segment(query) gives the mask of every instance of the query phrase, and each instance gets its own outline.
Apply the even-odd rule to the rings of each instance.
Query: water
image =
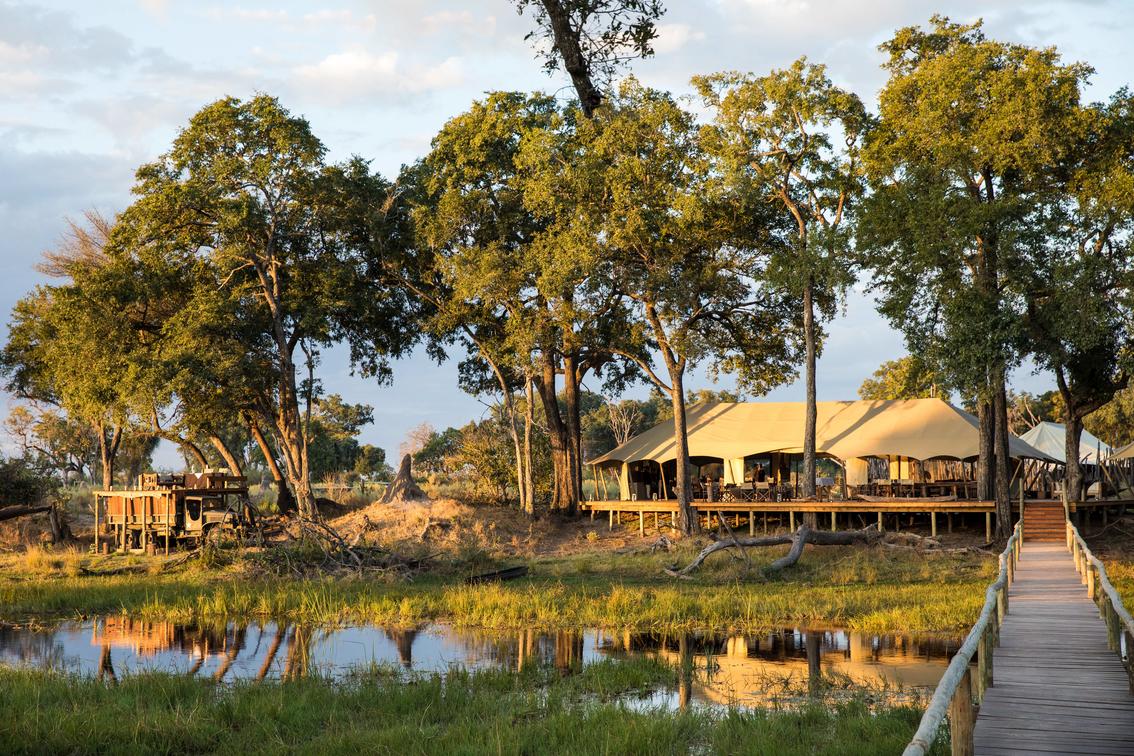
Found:
[[[665,635],[603,630],[497,632],[430,624],[411,629],[366,625],[331,628],[271,624],[193,625],[110,616],[48,627],[0,626],[0,663],[114,678],[145,671],[187,674],[227,681],[289,678],[315,673],[339,679],[360,668],[381,665],[416,673],[443,673],[452,669],[518,668],[532,664],[553,665],[566,674],[596,660],[645,656],[664,660],[684,670],[678,690],[656,690],[636,703],[672,708],[691,704],[757,706],[790,698],[817,685],[830,686],[832,680],[848,691],[887,691],[887,696],[925,696],[937,683],[961,639],[891,635],[875,636],[840,630],[808,631],[795,628],[748,636]]]

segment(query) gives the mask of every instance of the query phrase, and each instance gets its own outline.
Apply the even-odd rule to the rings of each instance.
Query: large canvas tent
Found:
[[[1025,442],[1061,463],[1066,463],[1065,444],[1065,425],[1045,421],[1039,423],[1020,436],[1020,440]],[[1113,449],[1085,430],[1080,436],[1079,459],[1082,463],[1096,465],[1110,456]]]
[[[817,402],[816,450],[819,454],[845,462],[848,483],[865,482],[866,460],[870,458],[917,460],[973,460],[979,455],[978,418],[939,399]],[[722,462],[724,483],[742,483],[746,456],[802,454],[805,404],[800,402],[747,402],[735,403],[697,404],[687,410],[688,445],[691,459],[714,459]],[[629,466],[650,460],[659,466],[676,459],[672,423],[668,420],[653,427],[591,462],[601,467],[619,466],[622,498],[629,498]],[[1010,437],[1009,454],[1014,459],[1030,458],[1054,463],[1053,458],[1016,437]]]

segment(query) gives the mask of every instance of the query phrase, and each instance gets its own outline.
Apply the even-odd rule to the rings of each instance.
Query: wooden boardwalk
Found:
[[[975,725],[975,754],[1134,754],[1134,696],[1121,661],[1108,647],[1107,629],[1074,567],[1073,558],[1062,542],[1026,541],[1009,594],[1009,610],[1001,631],[1001,644],[994,652],[993,686],[987,690]]]

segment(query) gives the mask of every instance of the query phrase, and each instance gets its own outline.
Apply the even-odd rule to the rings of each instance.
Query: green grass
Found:
[[[676,685],[676,670],[652,660],[640,660],[591,664],[566,677],[549,668],[530,668],[521,673],[505,671],[454,672],[405,680],[386,670],[372,670],[343,683],[308,678],[279,683],[215,685],[201,679],[152,674],[130,676],[115,685],[49,673],[0,669],[0,700],[4,700],[4,716],[0,718],[0,751],[11,753],[394,753],[643,753],[886,754],[899,753],[916,728],[921,713],[915,706],[873,707],[862,697],[846,701],[817,701],[790,711],[689,710],[674,712],[625,705],[614,698]]]
[[[190,621],[271,619],[312,624],[351,622],[409,624],[432,620],[497,629],[601,626],[648,630],[760,631],[785,626],[840,626],[869,633],[962,631],[975,620],[994,569],[992,560],[969,556],[916,554],[871,548],[810,549],[796,568],[767,575],[759,568],[781,554],[783,548],[752,551],[752,566],[719,554],[692,580],[674,580],[661,572],[665,563],[686,561],[693,552],[588,555],[533,561],[530,577],[498,585],[464,586],[457,567],[404,582],[389,578],[294,579],[269,577],[249,571],[247,559],[211,568],[197,566],[170,574],[150,574],[157,563],[134,557],[140,573],[106,576],[75,574],[79,567],[96,570],[123,563],[122,558],[90,558],[82,565],[37,557],[34,570],[26,565],[0,563],[0,622],[122,612],[141,618]]]

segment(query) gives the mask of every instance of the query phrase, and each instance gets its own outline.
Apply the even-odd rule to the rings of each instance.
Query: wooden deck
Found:
[[[1009,594],[1009,609],[994,656],[993,686],[986,691],[975,726],[975,754],[1134,754],[1134,702],[1129,679],[1120,659],[1108,648],[1107,628],[1075,569],[1072,557],[1063,542],[1025,542]]]

